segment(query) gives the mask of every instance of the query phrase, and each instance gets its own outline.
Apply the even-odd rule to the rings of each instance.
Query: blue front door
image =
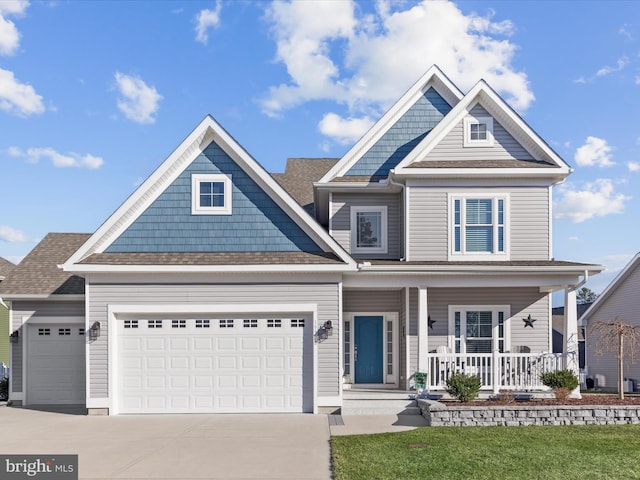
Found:
[[[355,383],[383,383],[383,316],[357,316],[354,318],[355,328],[354,349],[355,379]]]

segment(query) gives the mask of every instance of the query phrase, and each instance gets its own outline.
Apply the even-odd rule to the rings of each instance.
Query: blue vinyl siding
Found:
[[[105,251],[109,253],[128,252],[290,252],[296,251],[315,252],[323,250],[217,145],[212,142],[192,163]],[[196,173],[211,174],[226,174],[232,176],[232,215],[191,215],[191,175]]]
[[[415,147],[452,108],[433,88],[429,88],[421,98],[381,137],[379,141],[368,150],[344,176],[384,176],[410,153]]]

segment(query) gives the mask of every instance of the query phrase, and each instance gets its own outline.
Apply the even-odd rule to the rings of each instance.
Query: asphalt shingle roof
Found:
[[[288,264],[303,265],[330,264],[343,263],[334,253],[314,252],[222,252],[200,253],[192,253],[168,252],[166,253],[103,253],[93,254],[79,262],[80,264],[99,265],[175,265],[179,266],[202,265],[257,265]]]
[[[272,176],[296,201],[308,211],[312,214],[313,200],[313,183],[320,180],[338,161],[338,159],[332,158],[288,158],[285,173],[280,173],[272,174]]]
[[[6,277],[16,266],[11,262],[1,257],[0,258],[0,280],[2,276],[3,277]]]
[[[60,270],[57,266],[63,263],[89,238],[91,234],[59,233],[49,233],[11,272],[0,285],[0,296],[23,295],[79,294],[84,294],[84,278]]]

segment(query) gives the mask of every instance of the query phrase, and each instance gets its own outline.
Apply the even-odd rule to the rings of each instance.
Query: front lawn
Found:
[[[331,438],[332,457],[336,480],[425,479],[585,479],[640,479],[640,425],[605,426],[537,426],[515,427],[427,427],[405,432],[371,435],[337,436]]]

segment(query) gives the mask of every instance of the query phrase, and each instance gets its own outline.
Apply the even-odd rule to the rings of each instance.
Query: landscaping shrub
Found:
[[[579,385],[579,381],[575,374],[570,370],[560,370],[558,371],[542,373],[541,380],[544,385],[549,387],[553,390],[557,400],[564,402],[571,392],[573,390]]]
[[[0,401],[3,401],[8,399],[8,391],[9,381],[8,377],[4,377],[0,378]]]
[[[469,375],[462,373],[455,373],[449,377],[446,382],[447,387],[446,390],[448,393],[462,402],[467,402],[476,398],[478,394],[481,384],[480,380],[477,376]]]
[[[579,386],[579,381],[575,374],[570,370],[560,370],[558,371],[548,372],[541,374],[541,380],[544,385],[553,389],[560,388],[564,388],[572,390]]]

